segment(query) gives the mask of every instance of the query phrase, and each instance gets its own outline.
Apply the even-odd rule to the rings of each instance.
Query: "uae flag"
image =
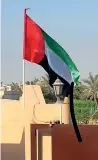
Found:
[[[76,66],[69,56],[67,52],[52,38],[39,26],[26,14],[26,12],[25,10],[24,17],[24,33],[23,52],[23,59],[33,63],[35,63],[43,67],[46,72],[48,73],[49,77],[49,84],[52,86],[54,82],[58,77],[64,84],[63,92],[64,96],[67,96],[69,93],[70,88],[70,84],[73,82],[76,84],[79,78],[80,74]]]

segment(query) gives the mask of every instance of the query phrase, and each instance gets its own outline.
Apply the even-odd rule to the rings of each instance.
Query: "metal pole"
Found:
[[[26,42],[25,38],[26,34],[26,9],[24,9],[24,23],[23,36],[23,55],[21,56],[25,55],[25,46]],[[23,76],[22,74],[23,78],[23,107],[25,107],[25,60],[23,58]]]
[[[60,124],[62,124],[62,104],[60,104]]]
[[[23,106],[25,109],[25,60],[23,60]]]
[[[38,129],[36,129],[36,141],[37,153],[37,160],[39,160],[39,148],[38,150],[39,146],[38,138],[39,134]]]
[[[59,104],[60,109],[59,107],[60,111],[60,124],[62,124],[62,105],[60,99],[59,95],[58,97],[57,95],[57,102],[55,103]]]
[[[27,27],[26,16],[26,11],[30,8],[26,8],[25,10],[24,8],[24,24],[23,37],[23,55],[22,56],[26,55],[25,54],[26,40],[26,31]],[[23,107],[25,107],[25,61],[23,58]]]

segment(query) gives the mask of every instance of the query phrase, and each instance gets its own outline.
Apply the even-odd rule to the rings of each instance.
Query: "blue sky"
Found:
[[[11,83],[12,81],[16,82],[22,81],[22,51],[23,17],[23,9],[28,7],[32,8],[28,11],[28,15],[34,20],[64,48],[69,54],[77,66],[80,71],[81,79],[88,77],[88,73],[91,72],[94,74],[98,73],[98,0],[64,0],[58,1],[60,0],[16,0],[18,1],[10,0],[3,0],[2,3],[2,52],[1,56],[2,64],[2,81],[5,83]],[[26,62],[25,73],[26,80],[31,80],[35,77],[39,77],[45,74],[45,72],[42,68],[37,65]]]

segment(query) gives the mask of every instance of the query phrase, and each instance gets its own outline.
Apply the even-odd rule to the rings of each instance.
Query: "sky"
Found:
[[[23,74],[22,69],[23,64],[22,61],[22,51],[23,29],[23,14],[24,8],[30,8],[27,13],[35,22],[39,25],[53,38],[66,50],[76,65],[79,70],[81,75],[80,79],[88,78],[89,72],[93,72],[93,75],[98,74],[98,0],[41,0],[2,0],[2,9],[1,13],[2,17],[2,23],[1,28],[2,26],[1,47],[2,45],[1,52],[1,78],[3,83],[20,82],[22,81]],[[30,63],[25,61],[25,80],[31,80],[36,77],[40,77],[46,74],[43,68],[35,64]]]

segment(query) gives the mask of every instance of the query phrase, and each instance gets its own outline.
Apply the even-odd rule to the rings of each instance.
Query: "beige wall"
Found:
[[[1,147],[2,160],[17,160],[15,159],[22,160],[30,160],[31,156],[30,149],[30,124],[33,123],[43,123],[51,121],[49,120],[54,120],[59,119],[59,105],[55,104],[46,104],[40,88],[38,85],[32,86],[26,85],[25,88],[25,95],[22,96],[19,101],[17,100],[2,100],[1,115],[2,113],[1,122]],[[50,145],[50,135],[48,138],[44,137],[43,138],[43,146],[45,149],[45,143]],[[47,155],[49,151],[49,147],[44,153]],[[23,105],[23,98],[25,98],[25,108]],[[45,160],[45,156],[44,154],[44,158]]]

